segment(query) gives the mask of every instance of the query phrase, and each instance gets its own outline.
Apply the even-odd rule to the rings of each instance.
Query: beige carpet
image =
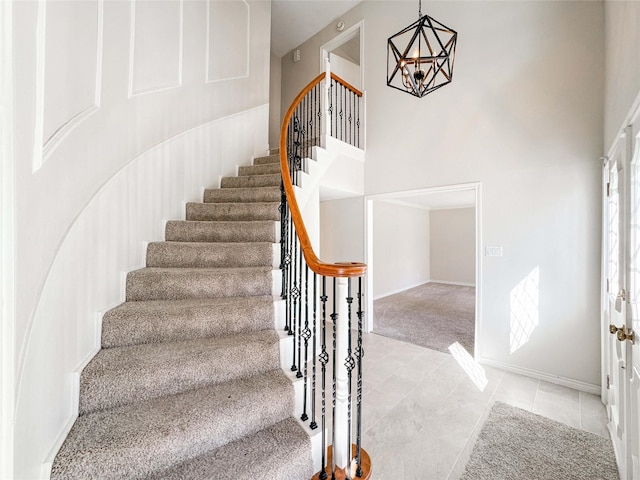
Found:
[[[475,288],[471,287],[432,283],[427,283],[411,289],[389,296],[374,301],[374,333],[404,341],[435,350],[449,353],[448,347],[457,341],[472,355],[474,350],[475,316]]]
[[[483,427],[461,480],[514,480],[518,479],[541,480],[619,480],[613,448],[610,440],[599,436],[496,401]]]
[[[80,379],[79,416],[54,460],[51,480],[90,479],[108,480],[159,479],[201,480],[223,478],[244,479],[267,478],[297,480],[312,477],[311,443],[307,434],[294,417],[294,387],[280,367],[280,338],[275,329],[273,286],[274,253],[280,196],[279,155],[257,158],[253,166],[239,167],[239,176],[222,178],[222,188],[205,190],[203,202],[186,204],[186,219],[167,222],[166,241],[149,243],[145,268],[127,273],[126,302],[104,314],[102,325],[102,348],[83,370]]]

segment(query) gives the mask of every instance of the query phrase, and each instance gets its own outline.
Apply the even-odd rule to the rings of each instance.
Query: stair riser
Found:
[[[254,165],[275,164],[279,164],[280,162],[280,158],[279,154],[274,154],[268,156],[255,158],[253,162]]]
[[[238,168],[238,176],[268,175],[281,173],[280,165],[277,163],[272,163],[270,164],[266,164],[247,166],[242,166]]]
[[[275,276],[273,272],[280,274],[280,270],[257,272],[250,269],[237,272],[219,272],[215,270],[188,270],[184,272],[180,269],[164,270],[160,272],[152,270],[130,272],[127,277],[126,296],[126,301],[155,300],[172,300],[196,298],[203,298],[272,295],[277,284],[273,281]],[[279,290],[281,283],[281,277],[277,288]]]
[[[146,263],[147,267],[172,267],[195,268],[228,267],[279,266],[278,260],[274,256],[275,251],[279,254],[278,244],[260,243],[247,244],[237,243],[233,244],[199,243],[185,243],[164,242],[160,243],[152,243],[148,245]]]
[[[280,219],[279,203],[231,204],[188,203],[186,210],[186,220],[191,221],[252,221],[271,220],[275,221]]]
[[[293,408],[293,388],[279,370],[240,381],[240,389],[231,384],[221,384],[168,397],[151,400],[142,404],[125,406],[111,411],[99,412],[79,417],[57,456],[53,466],[51,480],[84,478],[117,479],[131,479],[144,478],[243,437],[252,434],[289,417]]]
[[[272,175],[260,175],[236,177],[223,177],[221,180],[221,188],[250,188],[257,187],[280,186],[281,182],[281,174],[274,174]]]
[[[224,222],[202,221],[198,222],[178,221],[168,221],[166,227],[165,237],[167,241],[192,242],[269,242],[274,243],[279,241],[280,235],[280,225],[278,221],[275,227],[273,221]]]
[[[311,467],[309,435],[296,419],[290,418],[265,429],[248,438],[244,438],[187,462],[148,480],[183,480],[224,479],[257,479],[261,478],[298,480],[311,478],[314,471],[319,471],[321,466],[314,470]],[[241,463],[242,477],[239,476],[238,465],[238,452],[242,452],[241,460],[250,459]]]
[[[205,190],[203,198],[204,203],[242,203],[271,202],[277,203],[281,201],[281,193],[279,187],[261,187],[257,188],[242,188],[232,189],[228,188],[224,189]]]
[[[273,370],[279,366],[279,344],[273,333],[248,335],[244,343],[233,342],[227,344],[210,339],[165,344],[162,350],[153,345],[146,345],[102,350],[82,372],[81,381],[79,413],[83,415],[91,412],[147,400],[161,396],[174,394]],[[228,361],[242,358],[242,361]]]
[[[274,302],[271,296],[257,298],[231,298],[226,301],[192,301],[176,303],[166,302],[128,302],[105,313],[102,322],[102,348],[111,348],[143,344],[181,341],[202,338],[218,337],[244,333],[262,331],[273,328],[277,317],[284,327],[284,322],[281,311],[282,307],[278,307],[278,317],[275,316],[275,305],[283,302]]]

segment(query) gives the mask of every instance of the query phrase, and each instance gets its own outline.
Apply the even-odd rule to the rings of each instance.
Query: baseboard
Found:
[[[52,466],[55,458],[58,452],[62,446],[75,422],[78,416],[79,410],[80,372],[81,374],[81,369],[71,373],[71,395],[72,403],[71,412],[66,422],[53,443],[50,451],[46,457],[45,461],[41,465],[41,479],[50,480]]]
[[[475,283],[461,282],[452,281],[446,280],[442,280],[432,279],[427,283],[437,283],[450,285],[461,286],[474,287],[475,289]]]
[[[565,377],[554,375],[539,371],[516,366],[491,359],[485,358],[479,358],[478,362],[484,365],[498,368],[510,372],[563,386],[588,393],[594,394],[600,396],[601,392],[601,386]]]
[[[418,283],[408,285],[399,289],[394,290],[390,292],[386,292],[380,295],[373,297],[373,300],[377,300],[383,298],[414,288],[425,284],[430,283],[430,280],[425,280],[427,281],[422,281]]]

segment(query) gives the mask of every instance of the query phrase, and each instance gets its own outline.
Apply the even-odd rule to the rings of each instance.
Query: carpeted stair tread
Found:
[[[276,173],[278,174],[229,177],[223,177],[221,180],[221,188],[248,188],[255,187],[276,186],[280,186],[281,182],[281,173]]]
[[[280,220],[279,203],[275,202],[256,202],[254,203],[187,203],[186,208],[186,220],[205,221],[236,220],[241,221],[264,220],[271,220],[275,221]]]
[[[77,420],[55,459],[50,477],[54,480],[88,478],[103,479],[138,479],[147,477],[245,436],[251,435],[291,416],[293,409],[293,386],[284,373],[278,369],[267,373],[194,390],[80,416]]]
[[[271,164],[275,163],[279,164],[280,162],[280,158],[279,153],[273,153],[273,154],[266,156],[262,157],[258,157],[254,159],[253,164],[256,165]]]
[[[128,272],[126,286],[126,301],[155,300],[171,300],[175,299],[249,296],[272,295],[272,267],[205,268],[166,268],[150,267]]]
[[[164,395],[168,395],[269,371],[279,367],[279,336],[274,330],[222,337],[215,337],[163,343],[161,348],[156,344],[146,344],[106,349],[102,349],[82,371],[81,378],[79,411],[81,415],[99,410],[103,410],[135,402],[139,402]]]
[[[238,176],[246,176],[263,175],[280,174],[281,171],[279,163],[269,163],[267,164],[243,166],[238,167]]]
[[[310,443],[309,436],[294,418],[288,418],[265,429],[190,460],[157,475],[151,476],[152,480],[195,480],[218,479],[252,480],[262,478],[284,480],[298,480],[311,478],[313,474],[311,468]]]
[[[106,312],[102,321],[102,349],[131,345],[177,341],[228,335],[244,332],[255,332],[274,328],[274,308],[272,296],[258,296],[256,297],[223,297],[207,299],[164,300],[126,302]]]
[[[200,267],[208,268],[213,267],[273,266],[273,243],[251,243],[179,242],[155,242],[149,244],[147,248],[146,263],[147,267],[189,267],[193,268]]]
[[[197,242],[268,242],[275,243],[277,239],[276,229],[272,220],[267,221],[168,221],[166,225],[165,238],[168,241]]]
[[[280,187],[276,186],[270,186],[266,187],[207,189],[204,191],[203,200],[206,203],[238,203],[245,202],[249,203],[264,202],[280,202],[281,196]]]

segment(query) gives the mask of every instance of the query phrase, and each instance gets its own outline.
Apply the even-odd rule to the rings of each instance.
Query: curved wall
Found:
[[[102,312],[124,300],[123,281],[125,272],[143,266],[145,242],[163,239],[164,220],[184,217],[184,202],[198,199],[204,187],[216,186],[220,175],[235,174],[235,166],[267,151],[268,119],[270,3],[258,1],[200,1],[106,2],[96,0],[63,2],[15,2],[13,11],[15,108],[16,210],[16,295],[15,340],[16,364],[14,461],[16,478],[47,477],[47,467],[77,412],[77,375],[99,346],[99,320]],[[224,25],[234,26],[227,36],[220,36]]]

